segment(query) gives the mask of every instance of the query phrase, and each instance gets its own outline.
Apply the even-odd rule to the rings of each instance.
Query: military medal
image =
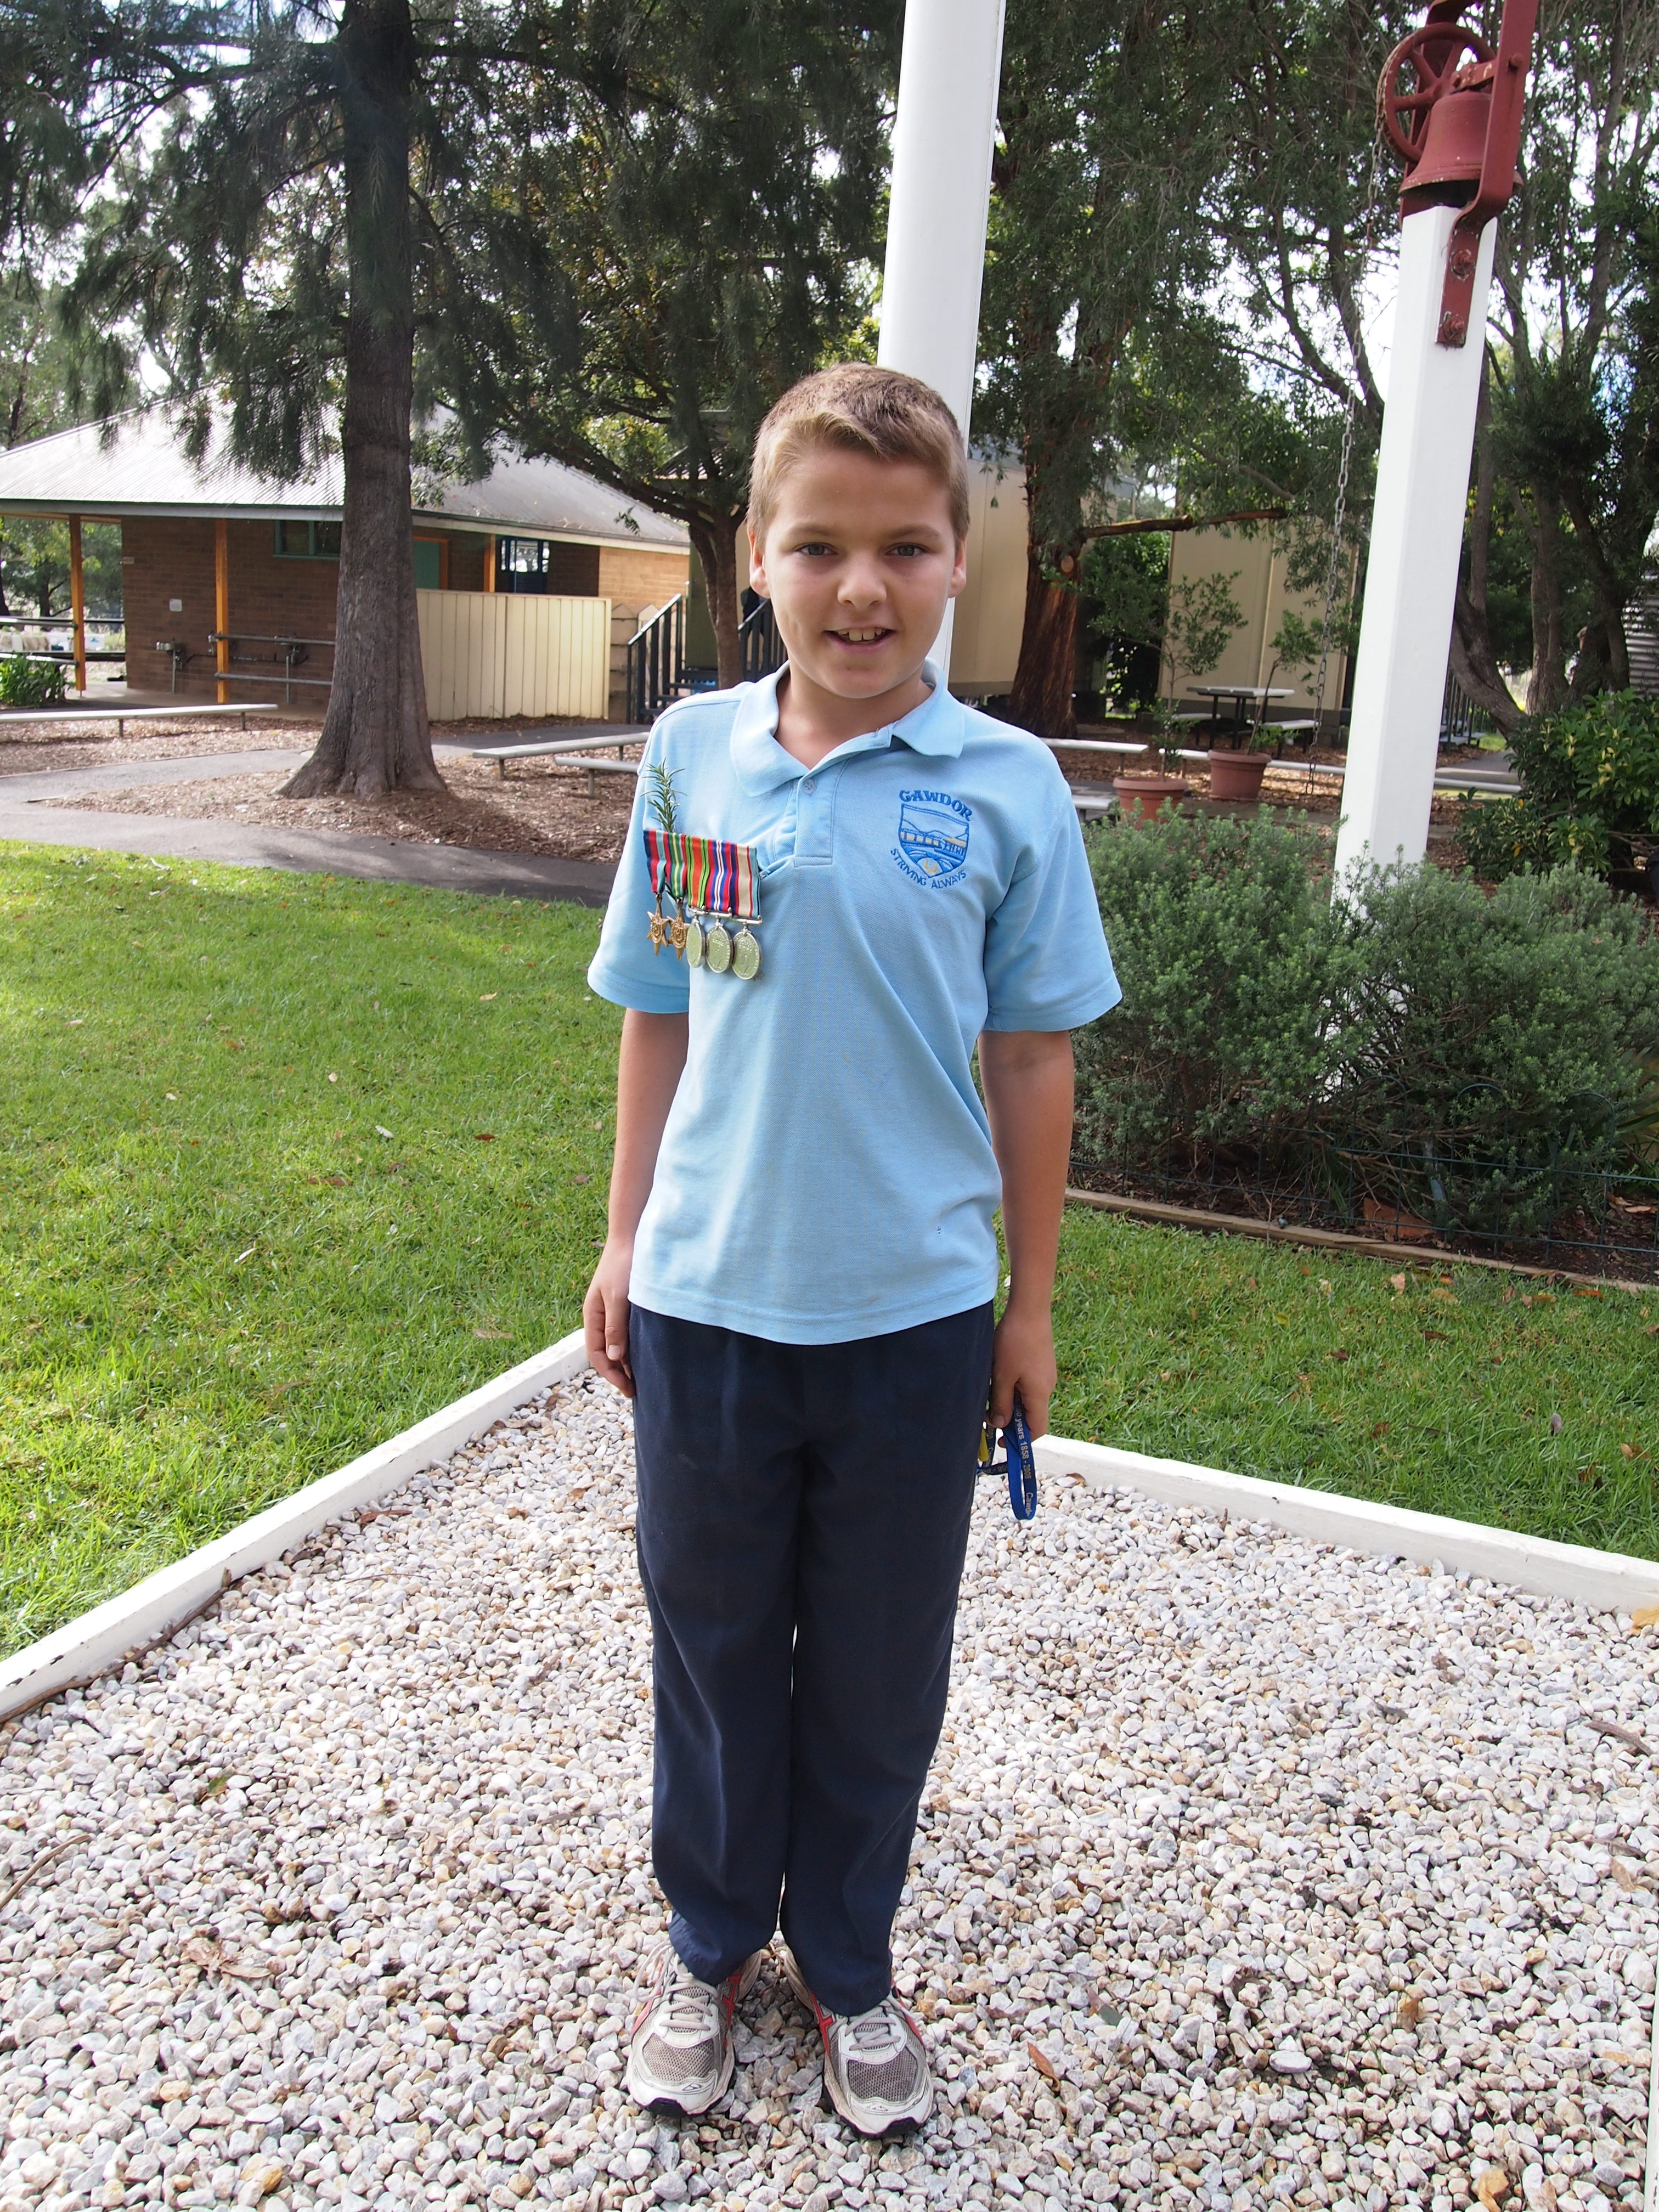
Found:
[[[665,940],[667,926],[659,907],[650,911],[647,922],[648,933],[654,954],[660,951]]]
[[[661,771],[654,771],[653,809],[661,826],[644,830],[651,883],[659,905],[648,925],[654,950],[667,943],[693,967],[702,966],[717,975],[729,971],[743,981],[754,980],[761,966],[761,946],[754,931],[759,922],[753,848],[680,832],[676,827],[672,781]],[[660,910],[665,896],[673,901],[675,911],[665,917]],[[739,925],[735,939],[726,924],[730,920]]]

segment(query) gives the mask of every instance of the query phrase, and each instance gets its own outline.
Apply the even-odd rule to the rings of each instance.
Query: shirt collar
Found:
[[[730,739],[733,771],[741,787],[752,793],[763,793],[805,776],[809,771],[777,744],[778,690],[782,668],[750,686],[742,686]],[[844,743],[817,765],[823,767],[853,754],[888,748],[896,739],[919,755],[951,758],[962,753],[966,710],[950,694],[942,668],[930,658],[921,672],[931,689],[927,699],[897,721]]]

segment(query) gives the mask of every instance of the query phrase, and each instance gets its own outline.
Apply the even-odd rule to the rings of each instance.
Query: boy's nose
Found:
[[[842,604],[851,608],[864,610],[884,599],[884,581],[873,564],[853,562],[844,570],[839,583],[838,595]]]

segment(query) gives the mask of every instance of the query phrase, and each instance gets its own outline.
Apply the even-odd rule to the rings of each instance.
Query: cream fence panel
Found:
[[[435,720],[546,714],[603,720],[607,712],[611,603],[609,599],[422,590],[416,594],[429,716]]]

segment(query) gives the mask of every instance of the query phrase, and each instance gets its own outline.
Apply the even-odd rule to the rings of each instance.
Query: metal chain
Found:
[[[1322,713],[1329,656],[1333,614],[1340,568],[1343,529],[1359,392],[1357,385],[1351,390],[1344,420],[1321,637],[1320,652],[1315,685],[1315,742]],[[1362,280],[1374,249],[1380,168],[1381,133],[1374,125],[1358,268]]]

